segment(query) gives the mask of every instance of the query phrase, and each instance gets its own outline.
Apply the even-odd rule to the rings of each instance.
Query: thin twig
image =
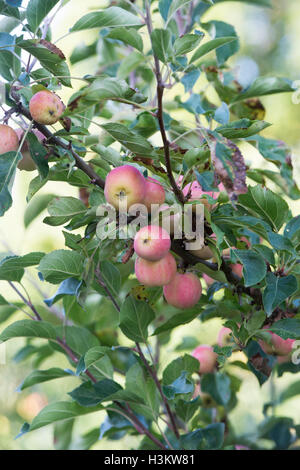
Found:
[[[171,165],[170,152],[170,145],[166,133],[163,116],[163,98],[164,90],[165,86],[162,78],[160,67],[159,60],[155,54],[154,57],[155,68],[154,72],[156,77],[157,85],[157,111],[156,116],[158,120],[161,135],[163,143],[165,163],[169,180],[172,187],[175,195],[178,201],[183,205],[185,201],[185,198],[182,192],[176,183],[173,174]],[[153,30],[150,8],[148,0],[146,3],[146,16],[145,20],[150,38]]]
[[[164,394],[159,380],[156,373],[156,370],[150,366],[140,347],[139,343],[136,343],[136,347],[140,357],[149,373],[153,379],[160,394],[171,422],[172,426],[172,428],[177,438],[181,438],[180,437],[174,415],[173,414],[168,403],[167,399]]]

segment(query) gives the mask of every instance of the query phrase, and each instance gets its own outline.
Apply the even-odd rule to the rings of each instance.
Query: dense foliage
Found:
[[[78,378],[78,386],[69,392],[70,398],[46,406],[30,424],[24,423],[21,435],[55,422],[55,437],[66,449],[71,443],[74,420],[81,415],[107,410],[106,420],[82,438],[82,448],[89,448],[100,438],[120,439],[126,434],[141,434],[140,449],[233,449],[241,441],[232,432],[227,415],[236,406],[240,380],[226,369],[233,353],[241,350],[246,360],[235,362],[236,366],[252,372],[262,386],[273,373],[300,372],[297,360],[291,360],[293,341],[300,338],[299,297],[299,276],[300,218],[291,213],[287,200],[300,198],[300,192],[294,180],[290,150],[286,144],[259,135],[270,124],[264,121],[265,109],[260,96],[294,91],[291,80],[275,77],[259,77],[245,90],[237,81],[229,60],[239,49],[239,39],[232,25],[219,21],[202,22],[202,15],[219,0],[110,1],[106,8],[91,12],[77,21],[68,34],[91,29],[100,30],[97,39],[93,44],[77,46],[67,60],[62,50],[52,42],[51,21],[56,14],[63,14],[64,0],[30,0],[25,9],[22,0],[0,0],[0,14],[7,18],[6,31],[0,33],[0,72],[4,85],[3,124],[20,128],[17,149],[5,147],[7,128],[0,127],[0,216],[13,205],[11,193],[16,171],[36,169],[27,194],[28,208],[23,218],[27,227],[47,207],[49,214],[42,222],[55,227],[63,227],[65,249],[46,253],[34,252],[19,256],[1,253],[0,280],[8,282],[19,296],[19,304],[14,307],[0,294],[1,322],[20,309],[27,313],[23,320],[12,322],[0,335],[2,343],[17,337],[27,338],[22,356],[35,355],[36,368],[23,382],[21,390],[43,382],[70,376]],[[98,209],[106,200],[104,193],[105,181],[111,170],[127,165],[135,167],[145,179],[151,176],[164,188],[168,205],[188,203],[194,192],[185,186],[192,182],[202,191],[202,198],[194,196],[192,204],[203,203],[205,213],[204,235],[209,257],[185,249],[185,239],[172,239],[171,250],[180,273],[191,272],[202,278],[204,288],[196,305],[186,308],[177,308],[167,304],[161,286],[142,286],[134,275],[133,235],[129,229],[125,238]],[[193,354],[181,354],[162,369],[159,350],[168,344],[172,330],[199,318],[199,324],[216,317],[223,318],[226,329],[214,349],[215,360],[210,368],[199,370],[196,348]],[[275,448],[289,448],[300,435],[300,430],[291,419],[269,416],[267,406],[260,436],[272,441]],[[36,280],[43,288],[47,283],[58,285],[55,295],[36,306],[21,286],[26,268],[37,266]],[[245,143],[256,148],[263,158],[274,165],[273,171],[246,166],[242,148]],[[99,67],[96,74],[73,78],[70,74],[68,62],[73,65],[92,56]],[[38,192],[50,181],[78,188],[78,197],[60,197]],[[43,362],[56,352],[64,354],[71,364],[68,371],[58,367],[43,370]],[[75,81],[81,85],[64,106],[58,98],[64,87],[71,88]],[[39,106],[54,96],[55,107],[49,122]],[[247,0],[259,9],[271,7],[271,0]],[[198,345],[188,337],[180,349],[192,351]],[[298,387],[286,391],[282,399],[298,393]],[[88,129],[96,124],[100,130],[97,136]],[[179,116],[190,115],[188,124]]]

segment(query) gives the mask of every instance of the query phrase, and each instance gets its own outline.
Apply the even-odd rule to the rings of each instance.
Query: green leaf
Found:
[[[46,209],[49,203],[55,196],[54,194],[41,194],[40,196],[33,198],[27,206],[25,210],[24,217],[24,225],[26,229],[33,221],[35,219]]]
[[[43,179],[47,177],[49,172],[49,166],[47,158],[48,152],[44,146],[40,142],[33,132],[28,133],[26,138],[29,144],[30,155],[32,159],[35,163],[39,172],[41,178]]]
[[[181,445],[184,450],[201,450],[220,449],[223,444],[225,427],[224,423],[215,423],[209,425],[205,428],[196,430],[187,434],[181,436],[180,441]]]
[[[196,46],[198,46],[203,37],[203,33],[202,35],[198,34],[185,34],[185,35],[176,39],[174,43],[175,55],[176,56],[184,55],[185,54],[192,51]]]
[[[9,6],[4,0],[0,0],[0,14],[3,15],[10,17],[10,16],[15,18],[20,19],[20,16],[19,9],[15,7]]]
[[[246,91],[240,94],[231,101],[234,103],[245,100],[250,98],[257,97],[285,92],[291,92],[295,91],[289,80],[284,78],[270,77],[258,77]]]
[[[299,339],[300,337],[300,320],[295,318],[288,318],[290,319],[286,319],[280,320],[276,322],[269,328],[267,329],[278,335],[282,338],[285,339]]]
[[[72,197],[56,197],[48,204],[48,211],[51,217],[46,217],[43,222],[53,226],[57,226],[62,225],[74,217],[80,215],[84,215],[87,211],[86,207],[82,201],[76,198]]]
[[[177,400],[176,404],[175,405],[176,414],[186,423],[188,423],[194,415],[199,409],[199,401],[198,396],[197,398],[191,401],[186,401],[182,399]]]
[[[146,342],[148,335],[148,325],[154,320],[155,316],[154,312],[149,305],[145,302],[139,301],[128,295],[121,308],[120,315],[120,327],[123,333],[130,339],[137,342]]]
[[[36,40],[23,40],[21,39],[17,41],[17,45],[28,52],[30,54],[37,58],[41,65],[43,67],[50,72],[55,76],[63,77],[65,78],[59,78],[59,81],[64,85],[71,88],[70,72],[67,64],[63,58],[57,53],[51,51],[47,48],[42,45]]]
[[[20,320],[10,325],[1,333],[0,337],[0,341],[4,342],[10,339],[18,337],[39,338],[56,340],[56,332],[54,327],[49,323],[45,321],[41,322],[30,320]]]
[[[28,23],[31,28],[34,33],[43,20],[57,3],[60,1],[58,0],[30,0],[26,10],[26,15]]]
[[[193,393],[194,389],[194,385],[191,381],[187,379],[187,375],[188,375],[186,371],[183,371],[178,378],[174,380],[174,382],[169,385],[163,386],[163,391],[168,400],[173,400],[175,397],[177,395]]]
[[[73,400],[80,405],[86,407],[94,407],[98,405],[104,401],[110,401],[110,397],[123,388],[117,383],[109,379],[105,379],[96,383],[86,382],[81,385],[69,393]]]
[[[34,418],[30,426],[29,431],[33,431],[42,427],[46,426],[55,422],[61,421],[92,413],[99,411],[103,409],[103,407],[98,405],[97,407],[89,408],[79,406],[77,403],[71,402],[55,402],[43,408],[41,412]]]
[[[3,216],[6,211],[10,208],[12,204],[11,189],[13,181],[14,176],[18,162],[22,159],[21,153],[13,152],[10,152],[0,155],[0,216]]]
[[[246,287],[252,286],[257,284],[265,278],[267,271],[267,267],[265,262],[263,258],[257,253],[252,250],[231,250],[231,255],[236,259],[243,264],[243,275]]]
[[[104,377],[110,379],[113,377],[114,370],[110,358],[105,354],[111,349],[107,347],[97,346],[96,347],[89,349],[83,357],[81,362],[83,363],[77,369],[77,374],[84,372],[92,367],[92,373],[97,377]]]
[[[60,300],[62,298],[65,296],[77,296],[79,292],[79,290],[83,282],[73,278],[68,278],[61,283],[58,289],[52,297],[44,300],[45,304],[50,307]]]
[[[177,327],[177,326],[189,323],[196,318],[201,313],[201,309],[198,307],[193,307],[195,308],[188,309],[175,314],[168,320],[164,323],[156,328],[153,334],[153,335],[157,335],[164,332],[171,330]]]
[[[78,278],[82,275],[83,269],[83,265],[84,259],[82,255],[77,252],[72,251],[68,250],[56,250],[44,256],[41,261],[38,269],[42,274],[45,280],[53,284],[58,284],[64,280],[70,277]]]
[[[154,55],[161,61],[164,63],[168,63],[171,59],[173,53],[172,42],[171,43],[172,35],[170,29],[155,29],[151,34],[151,38]]]
[[[291,275],[284,277],[280,277],[276,276],[272,273],[268,273],[266,277],[266,287],[263,294],[263,302],[265,310],[269,317],[278,305],[279,306],[282,302],[288,298],[296,292],[298,287],[297,280],[293,275]]]
[[[260,216],[277,231],[279,230],[288,217],[289,209],[288,204],[279,196],[270,190],[257,185],[257,186],[248,188],[248,193],[239,196],[239,203],[247,208],[252,212]]]
[[[300,381],[293,383],[292,384],[288,386],[288,388],[284,390],[281,394],[279,399],[281,403],[295,397],[296,396],[300,394]]]
[[[190,64],[201,58],[210,52],[226,44],[228,44],[234,41],[236,41],[236,37],[234,36],[230,36],[228,37],[223,37],[214,39],[207,42],[199,47],[195,52],[191,58],[189,62]]]
[[[153,150],[151,144],[144,138],[140,135],[130,130],[125,126],[121,124],[115,123],[102,124],[103,129],[111,135],[115,140],[119,141],[122,145],[135,154],[142,155],[150,158],[153,157]]]
[[[168,11],[168,21],[172,18],[175,13],[181,8],[185,6],[191,2],[191,0],[174,0],[170,2],[170,5]]]
[[[118,78],[123,79],[127,78],[130,74],[132,71],[136,70],[140,63],[144,62],[144,55],[141,53],[137,51],[133,51],[126,59],[122,61],[118,69],[117,76]]]
[[[53,438],[55,449],[56,450],[69,450],[72,440],[72,436],[75,419],[70,419],[65,421],[59,422],[57,422],[54,427],[54,434]]]
[[[75,326],[61,326],[56,328],[56,332],[57,336],[63,337],[68,345],[72,350],[75,353],[80,356],[85,355],[88,350],[97,346],[99,346],[99,342],[96,336],[87,329],[83,327]],[[53,344],[52,345],[54,348],[60,351],[63,351],[59,345]]]
[[[202,24],[202,27],[209,31],[211,36],[215,39],[225,37],[236,37],[236,40],[228,44],[224,45],[220,47],[216,50],[217,61],[219,66],[222,66],[228,59],[230,57],[236,53],[239,49],[239,41],[235,30],[233,26],[222,21],[209,21],[211,22]]]
[[[113,294],[117,301],[118,300],[121,287],[121,275],[119,269],[110,262],[106,260],[101,262],[99,267],[102,278],[109,291]],[[102,291],[104,295],[107,295],[106,290],[97,288],[97,291]]]
[[[238,120],[216,128],[216,131],[225,137],[230,139],[243,138],[249,137],[256,134],[260,132],[264,129],[270,126],[270,124],[264,121],[252,120],[245,118],[244,119]]]
[[[218,372],[214,374],[205,374],[201,381],[201,388],[204,393],[208,393],[219,405],[225,406],[229,403],[231,396],[231,381],[228,375],[224,373]]]
[[[182,372],[185,371],[190,377],[193,373],[197,373],[199,370],[199,361],[192,356],[186,354],[178,358],[173,361],[167,366],[163,372],[163,385],[169,385],[173,383],[180,377]]]
[[[24,274],[24,268],[32,266],[38,265],[41,260],[44,256],[44,253],[37,252],[33,252],[23,256],[8,256],[1,260],[0,265],[0,280],[15,281],[20,282]]]
[[[110,27],[133,26],[141,26],[141,22],[139,18],[133,14],[128,11],[118,7],[113,6],[101,11],[95,11],[87,14],[77,21],[70,31],[72,32],[79,31],[87,29],[96,28]]]
[[[123,43],[131,46],[138,50],[138,51],[143,52],[143,42],[142,38],[138,32],[134,29],[122,27],[118,28],[115,28],[110,31],[106,37],[108,38],[115,39],[122,41]]]
[[[36,370],[31,373],[23,382],[17,390],[22,391],[27,388],[37,384],[42,383],[56,379],[68,377],[72,377],[72,374],[70,374],[70,371],[66,371],[62,369],[56,368],[51,368],[47,370]]]

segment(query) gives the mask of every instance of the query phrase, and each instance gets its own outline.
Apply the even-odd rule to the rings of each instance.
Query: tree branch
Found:
[[[59,138],[54,136],[50,130],[44,125],[38,123],[32,119],[30,112],[23,106],[18,95],[15,90],[11,89],[11,95],[16,103],[16,105],[14,109],[16,113],[21,114],[29,120],[33,122],[34,127],[35,127],[47,138],[48,142],[58,146],[62,148],[67,151],[70,151],[76,163],[75,162],[76,167],[81,170],[91,178],[91,183],[100,187],[104,190],[105,181],[93,170],[91,166],[84,161],[73,149],[73,148],[64,142]]]
[[[183,205],[185,201],[185,198],[182,192],[176,183],[173,174],[171,165],[170,150],[170,144],[167,137],[164,123],[163,114],[163,98],[164,90],[165,86],[163,81],[160,69],[159,59],[154,55],[155,70],[155,74],[157,83],[157,97],[158,105],[156,117],[157,117],[158,121],[164,149],[164,156],[167,173],[169,180],[175,195],[178,201]],[[146,16],[145,20],[150,38],[153,30],[150,8],[148,0],[146,3]]]
[[[180,437],[174,415],[173,414],[170,408],[168,401],[163,392],[162,389],[160,382],[157,376],[155,368],[152,368],[149,364],[140,347],[139,343],[136,343],[137,350],[141,359],[153,380],[160,394],[166,409],[168,415],[171,422],[172,428],[177,439],[181,438]]]

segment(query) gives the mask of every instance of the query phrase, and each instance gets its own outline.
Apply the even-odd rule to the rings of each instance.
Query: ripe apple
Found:
[[[259,343],[261,347],[266,354],[272,354],[280,356],[287,356],[292,352],[293,348],[294,340],[289,338],[285,340],[276,334],[268,330],[267,326],[263,328],[265,329],[270,333],[271,337],[270,344],[265,341],[260,340]]]
[[[136,259],[135,266],[135,273],[138,280],[141,284],[148,286],[163,286],[169,283],[173,278],[176,274],[176,270],[177,268],[175,259],[171,253],[167,253],[163,258],[157,261],[149,261],[139,257]]]
[[[23,156],[22,160],[18,163],[18,167],[20,170],[29,171],[33,171],[36,169],[36,165],[31,156],[30,151],[29,143],[26,139],[21,149],[22,156]],[[40,131],[36,130],[31,131],[34,133],[40,142],[42,142],[46,139],[44,135],[40,132]],[[25,132],[21,129],[17,129],[16,132],[18,136],[19,140],[20,143],[23,137],[24,133]]]
[[[138,256],[144,259],[151,261],[157,261],[163,258],[167,254],[170,249],[171,245],[171,241],[168,232],[161,227],[154,225],[150,225],[140,229],[136,235],[134,241],[134,249]]]
[[[8,125],[0,124],[0,154],[4,154],[13,151],[17,151],[19,146],[19,140],[17,135],[15,131],[9,126]]]
[[[215,281],[214,279],[209,276],[205,273],[203,273],[202,276],[206,283],[207,287],[210,287]]]
[[[212,347],[208,345],[200,345],[192,352],[192,356],[196,358],[200,363],[199,373],[209,373],[213,372],[216,366],[217,362],[217,354],[214,352]]]
[[[221,347],[227,346],[231,341],[231,335],[232,331],[228,328],[226,327],[222,327],[219,332],[218,335],[217,344]]]
[[[146,180],[145,191],[145,195],[143,203],[147,207],[148,211],[151,211],[151,205],[154,204],[163,204],[165,201],[165,191],[164,189],[158,181],[153,178],[149,177]]]
[[[145,196],[145,178],[138,169],[130,165],[125,165],[123,166],[117,167],[110,171],[106,178],[104,193],[106,200],[117,209],[122,208],[120,207],[127,208],[134,204],[143,203]]]
[[[230,266],[234,274],[235,274],[241,278],[243,277],[243,266],[241,264],[235,263],[237,264],[231,264]]]
[[[218,199],[219,193],[218,191],[214,192],[207,192],[202,190],[200,183],[196,180],[191,183],[188,183],[183,189],[183,193],[186,197],[189,193],[191,194],[189,200],[190,201],[196,200],[200,200],[206,208],[210,211],[211,211],[213,207],[206,198],[202,198],[203,195],[207,195],[211,197],[216,200]],[[221,186],[220,184],[219,187]]]
[[[43,90],[36,93],[31,99],[29,104],[29,108],[32,118],[37,122],[41,124],[48,125],[53,124],[57,122],[64,111],[65,107],[59,97],[54,93],[48,90]]]
[[[184,309],[190,308],[197,304],[201,296],[202,292],[202,287],[199,278],[195,274],[191,273],[179,274],[181,273],[177,273],[172,280],[168,285],[164,286],[164,295],[167,303],[177,308]]]

